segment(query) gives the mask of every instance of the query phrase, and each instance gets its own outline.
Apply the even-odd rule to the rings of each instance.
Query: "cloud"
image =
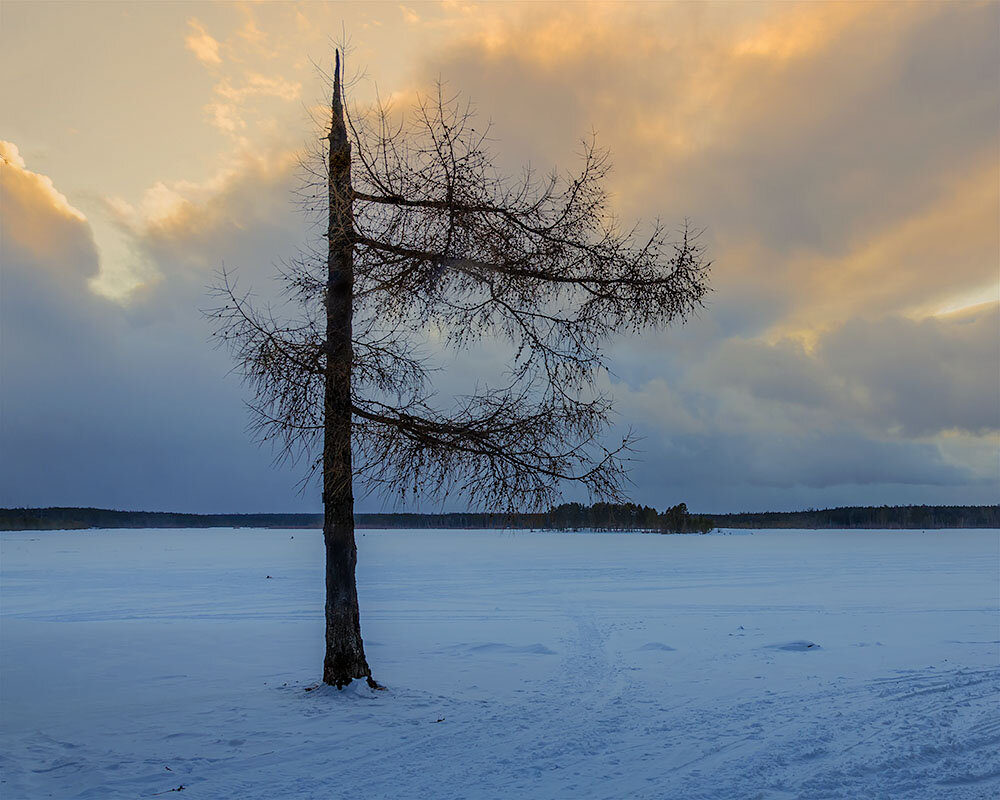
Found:
[[[4,276],[8,281],[16,274],[20,278],[37,282],[42,271],[53,280],[52,289],[61,293],[77,292],[84,288],[87,280],[98,273],[99,261],[90,226],[84,214],[70,204],[65,195],[58,191],[49,177],[29,170],[16,145],[10,142],[0,141],[0,190],[3,212],[0,216],[0,240],[3,250]]]
[[[210,103],[204,107],[210,118],[212,124],[217,128],[227,134],[234,135],[246,129],[247,125],[245,120],[241,117],[237,106],[229,103]]]
[[[1000,361],[1000,304],[990,304],[962,313],[919,320],[892,317],[871,321],[856,318],[820,340],[816,355],[826,368],[841,379],[848,396],[857,399],[852,411],[888,432],[897,432],[904,437],[925,437],[951,430],[981,435],[1000,430],[1000,383],[996,369]]]
[[[301,96],[302,82],[290,80],[270,66],[266,75],[260,71],[261,60],[272,62],[281,55],[281,50],[268,47],[269,35],[258,25],[254,8],[243,7],[244,24],[221,42],[207,33],[203,24],[193,17],[187,21],[191,32],[185,39],[186,47],[194,53],[202,63],[214,68],[212,73],[220,76],[213,89],[217,99],[202,106],[212,125],[224,133],[237,138],[248,128],[247,116],[255,116],[259,109],[253,103],[268,99],[295,101]],[[257,120],[258,124],[268,127],[267,120]],[[226,55],[225,64],[221,53]]]
[[[17,224],[37,214],[49,240],[40,243],[18,230],[16,239],[3,230],[3,290],[0,294],[0,450],[0,505],[97,505],[124,508],[215,510],[317,509],[317,495],[297,496],[298,472],[270,468],[271,454],[247,438],[240,385],[227,354],[210,347],[211,328],[199,311],[211,303],[205,290],[224,255],[251,278],[271,274],[274,262],[303,238],[302,224],[287,199],[295,180],[289,159],[251,162],[216,179],[213,185],[164,185],[161,198],[150,203],[148,220],[137,210],[129,234],[134,248],[154,264],[162,280],[149,284],[124,306],[87,291],[87,282],[98,270],[97,251],[88,227],[44,177],[27,172],[8,146],[3,167],[3,225]]]
[[[728,393],[738,395],[726,416],[743,418],[746,429],[773,430],[776,424],[813,429],[828,424],[852,424],[869,435],[923,438],[955,430],[979,436],[1000,429],[1000,386],[994,373],[983,365],[1000,363],[1000,307],[993,302],[957,314],[916,320],[893,315],[872,319],[856,318],[820,334],[809,351],[798,340],[782,339],[772,343],[757,339],[728,338],[686,371],[687,386],[720,399]],[[773,409],[778,419],[769,423],[761,409]]]
[[[820,8],[801,6],[782,9],[780,13],[770,13],[764,21],[750,30],[744,37],[738,39],[732,52],[738,57],[758,58],[780,63],[793,59],[807,57],[812,53],[827,46],[830,40],[861,15],[864,11],[860,4],[842,3],[826,5]]]
[[[246,255],[249,262],[269,269],[278,259],[292,255],[296,245],[307,237],[308,221],[298,213],[291,191],[298,185],[298,154],[289,150],[263,154],[239,153],[213,176],[202,182],[184,181],[160,182],[149,188],[138,207],[119,200],[114,206],[120,224],[126,228],[144,254],[170,276],[198,275],[200,280],[222,265]]]
[[[715,289],[704,312],[685,327],[613,345],[613,387],[623,422],[647,432],[645,461],[634,468],[640,494],[650,500],[654,476],[667,476],[673,488],[721,507],[756,496],[805,498],[818,503],[856,495],[876,498],[879,485],[892,497],[922,499],[917,487],[982,501],[1000,488],[997,471],[980,457],[994,445],[1000,412],[995,371],[982,367],[1000,361],[995,305],[962,319],[936,316],[941,309],[998,297],[996,266],[1000,257],[1000,174],[995,151],[1000,88],[993,79],[998,7],[989,5],[756,4],[751,6],[517,7],[491,10],[427,63],[427,80],[441,72],[450,87],[470,97],[491,121],[508,171],[525,162],[571,167],[575,138],[594,127],[618,166],[611,180],[615,209],[627,218],[657,216],[706,226]]]
[[[953,502],[986,502],[1000,490],[1000,390],[995,367],[1000,361],[1000,311],[996,302],[940,318],[916,320],[894,315],[874,320],[854,319],[823,334],[811,350],[798,341],[702,337],[698,330],[708,319],[671,334],[666,341],[615,349],[619,379],[611,387],[623,427],[635,427],[645,437],[633,471],[638,497],[686,499],[698,508],[719,510],[874,502],[930,502],[929,497],[950,496]]]
[[[403,5],[399,5],[400,12],[402,13],[403,17],[408,24],[414,25],[419,24],[421,20],[419,15],[410,7]]]
[[[260,111],[251,105],[250,101],[272,98],[288,102],[299,98],[302,87],[301,83],[287,80],[280,76],[275,75],[269,76],[254,72],[249,72],[241,77],[242,85],[236,85],[227,77],[215,85],[214,91],[222,100],[203,106],[214,126],[223,132],[234,136],[247,128],[246,115]]]
[[[896,502],[988,502],[999,492],[997,387],[1000,178],[996,156],[996,4],[792,4],[474,5],[462,2],[420,7],[421,50],[412,47],[410,22],[392,6],[356,54],[403,100],[441,75],[494,122],[500,163],[515,174],[524,163],[571,168],[578,139],[593,128],[615,156],[613,208],[624,217],[700,224],[715,265],[708,307],[686,326],[617,342],[610,347],[620,422],[646,436],[633,471],[635,499],[661,506],[681,501],[705,510]],[[94,206],[84,216],[45,176],[29,170],[12,147],[4,149],[4,313],[3,382],[4,414],[0,501],[14,504],[70,502],[199,510],[316,508],[316,496],[294,496],[295,471],[268,469],[268,457],[245,437],[241,391],[199,312],[217,267],[238,266],[244,286],[274,297],[273,265],[314,234],[288,197],[295,184],[293,145],[304,136],[299,100],[311,97],[307,48],[324,46],[317,19],[335,23],[325,7],[278,5],[246,10],[226,29],[226,9],[188,22],[188,47],[211,72],[179,54],[206,81],[191,114],[206,112],[224,157],[185,142],[186,162],[150,173],[107,203],[126,256],[151,268],[127,303],[115,305],[87,290],[109,256]],[[488,341],[481,351],[446,362],[441,391],[474,383],[498,358]]]
[[[496,31],[474,35],[428,67],[480,102],[513,162],[567,163],[576,138],[594,127],[618,164],[612,183],[617,208],[627,217],[659,215],[677,223],[686,216],[705,226],[716,264],[717,301],[723,292],[757,302],[763,292],[784,297],[786,313],[771,324],[798,331],[843,321],[863,310],[900,311],[995,280],[999,202],[995,135],[1000,91],[994,79],[998,6],[965,4],[909,6],[846,4],[778,4],[733,14],[730,7],[660,6],[589,8],[560,36],[567,9],[522,9],[519,16],[498,21]]]
[[[267,76],[252,72],[247,75],[244,86],[235,87],[228,81],[224,81],[217,85],[215,89],[216,93],[230,101],[241,103],[252,97],[274,97],[286,100],[293,100],[299,97],[301,90],[301,84],[283,79],[279,76]]]
[[[185,46],[203,63],[209,65],[217,65],[223,63],[219,54],[220,46],[218,41],[208,34],[202,24],[196,19],[192,18],[187,22],[192,31],[185,39]]]
[[[899,484],[921,486],[952,486],[964,484],[970,478],[966,470],[947,463],[933,445],[908,442],[885,442],[842,431],[791,436],[680,437],[666,441],[663,454],[657,454],[656,460],[661,464],[672,454],[681,454],[673,465],[657,472],[666,479],[678,479],[686,469],[696,470],[707,480],[713,476],[723,485],[742,484],[752,487],[827,489],[842,486]]]

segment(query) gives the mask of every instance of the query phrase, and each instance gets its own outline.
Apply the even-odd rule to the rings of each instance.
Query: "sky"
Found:
[[[208,289],[223,264],[264,296],[274,292],[274,267],[314,233],[292,203],[299,155],[314,141],[334,44],[348,37],[352,100],[362,108],[378,94],[404,109],[439,79],[474,102],[481,117],[491,120],[504,165],[573,166],[580,139],[594,132],[616,164],[608,183],[615,212],[626,219],[692,220],[713,262],[711,294],[703,311],[683,326],[616,341],[609,351],[609,380],[620,422],[643,436],[628,493],[636,502],[717,512],[877,504],[983,504],[1000,499],[1000,4],[994,3],[426,3],[5,3],[0,13],[0,506],[68,505],[199,512],[315,511],[321,507],[316,485],[299,486],[303,467],[281,466],[246,433],[245,393],[228,354],[212,347]],[[449,372],[475,377],[476,363],[450,362]],[[377,497],[365,497],[358,510],[392,509]]]

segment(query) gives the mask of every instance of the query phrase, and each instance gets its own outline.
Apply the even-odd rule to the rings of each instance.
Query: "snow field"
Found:
[[[267,798],[994,798],[1000,791],[1000,532],[758,532],[753,535],[667,536],[640,534],[361,531],[358,536],[362,624],[370,663],[386,690],[314,688],[322,660],[323,550],[318,531],[168,531],[17,532],[0,535],[0,798],[168,798],[181,785],[187,799]]]

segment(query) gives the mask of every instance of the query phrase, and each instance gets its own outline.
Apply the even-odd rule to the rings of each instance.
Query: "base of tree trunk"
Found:
[[[364,679],[372,689],[383,689],[373,678],[365,656],[356,615],[349,615],[345,632],[344,619],[335,614],[332,620],[328,618],[327,637],[327,651],[324,659],[323,682],[341,689],[355,680]]]
[[[326,650],[323,667],[323,683],[341,688],[356,680],[365,679],[371,686],[374,682],[364,651],[357,608],[357,598],[352,579],[348,588],[349,599],[340,598],[341,602],[328,604],[326,611]]]
[[[363,676],[369,688],[378,691],[385,691],[387,687],[377,682],[374,678],[370,676]],[[327,681],[324,677],[324,684],[335,686],[340,690],[351,683],[354,679],[348,679],[345,681],[339,683],[334,680]],[[306,689],[306,691],[310,691],[310,689]],[[359,681],[361,678],[357,678]]]
[[[365,654],[361,631],[355,572],[357,555],[351,511],[352,498],[349,494],[342,504],[346,509],[343,520],[327,521],[324,531],[326,554],[326,581],[327,599],[325,607],[325,652],[323,668],[323,683],[341,688],[358,679],[372,680],[371,673]],[[327,501],[329,518],[332,503]]]
[[[355,680],[365,679],[370,685],[374,682],[362,650],[359,657],[357,653],[336,653],[332,657],[329,653],[324,663],[323,678],[324,683],[342,688]]]

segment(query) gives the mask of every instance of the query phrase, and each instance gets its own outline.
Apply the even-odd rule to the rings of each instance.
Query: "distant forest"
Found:
[[[661,512],[647,505],[598,503],[590,506],[570,502],[536,514],[493,514],[472,512],[437,514],[395,513],[355,515],[358,529],[461,529],[640,530],[668,533],[705,533],[715,528],[768,529],[905,529],[1000,528],[1000,506],[906,506],[850,507],[807,511],[724,514],[691,514],[683,503]],[[322,514],[196,514],[122,511],[91,508],[0,508],[0,531],[108,528],[202,528],[225,527],[270,528],[322,528]]]
[[[963,528],[1000,528],[1000,505],[978,506],[940,506],[921,505],[907,506],[846,507],[807,511],[724,514],[709,515],[717,528],[859,529],[940,529]]]
[[[655,530],[673,533],[706,533],[714,527],[710,518],[690,514],[683,503],[662,512],[647,506],[599,503],[589,506],[572,503],[554,507],[547,512],[528,514],[494,514],[473,512],[433,514],[405,513],[356,514],[356,527],[363,529],[542,529]],[[0,530],[40,530],[106,528],[199,528],[222,527],[283,528],[322,528],[322,514],[192,514],[165,512],[139,512],[86,508],[58,508],[18,509],[0,509]]]

